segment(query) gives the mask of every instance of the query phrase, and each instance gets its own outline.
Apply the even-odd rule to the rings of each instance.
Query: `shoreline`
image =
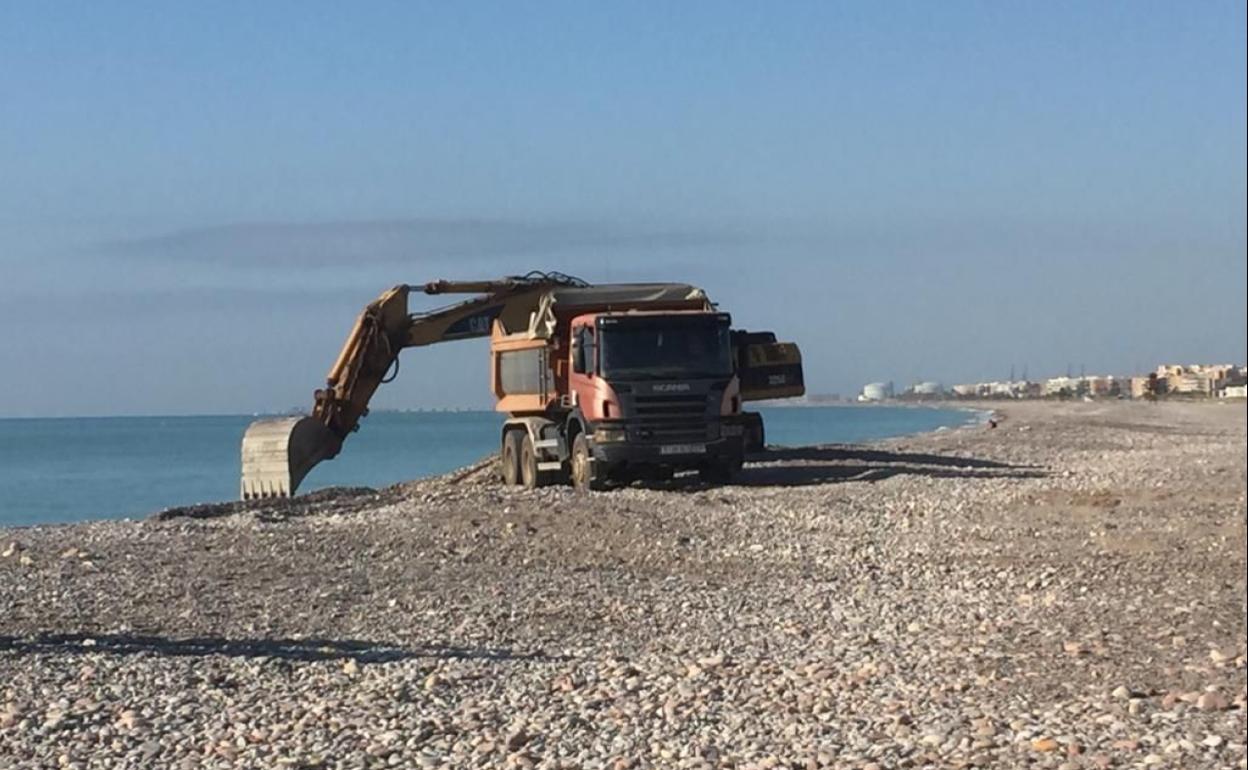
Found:
[[[1245,761],[1245,411],[1171,405],[1009,403],[997,429],[969,426],[848,446],[780,448],[749,467],[740,485],[711,489],[688,483],[580,496],[564,489],[508,490],[478,478],[435,477],[369,493],[215,515],[4,530],[0,558],[0,754],[20,766],[112,760],[117,766],[494,767],[705,768],[963,766],[1233,768]]]
[[[56,521],[39,521],[26,523],[6,522],[0,517],[0,540],[6,531],[34,527],[68,526],[103,521],[139,521],[159,515],[163,511],[173,508],[189,508],[207,506],[222,506],[235,501],[227,499],[210,499],[152,507],[118,516],[107,516]],[[361,484],[332,484],[311,490],[317,492],[350,487],[362,489],[366,487],[379,491],[397,485],[409,484],[446,475],[456,475],[467,465],[448,469],[444,471],[419,474],[377,485]],[[912,436],[934,431],[962,429],[966,424],[975,425],[971,420],[963,424],[955,424],[890,436],[865,440],[856,443],[865,444],[906,436]],[[199,416],[208,419],[251,419],[245,415],[202,415],[176,419],[194,419]],[[161,420],[170,418],[159,416],[118,417],[123,420],[142,419]],[[962,412],[975,410],[951,409],[942,409],[946,412]],[[72,420],[79,418],[30,418],[37,420],[45,419]],[[480,410],[477,414],[497,414],[491,410]],[[468,465],[479,464],[481,460],[475,460]],[[441,412],[428,412],[424,414],[445,414]],[[411,413],[394,412],[392,414],[415,414]],[[908,405],[895,405],[899,408]],[[482,458],[491,456],[485,453]],[[90,418],[95,419],[113,419],[109,418]]]

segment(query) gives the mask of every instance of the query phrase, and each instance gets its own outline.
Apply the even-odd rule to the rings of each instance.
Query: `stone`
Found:
[[[1196,704],[1197,708],[1203,711],[1219,711],[1229,709],[1229,703],[1224,695],[1215,691],[1202,693],[1197,699]]]
[[[531,736],[523,729],[515,730],[507,739],[506,745],[508,752],[517,752],[522,748],[531,740]]]
[[[1031,740],[1031,746],[1034,751],[1043,752],[1051,752],[1057,750],[1060,744],[1055,739],[1045,737]]]

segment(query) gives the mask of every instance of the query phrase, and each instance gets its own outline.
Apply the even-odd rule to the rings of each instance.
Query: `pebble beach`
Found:
[[[861,445],[776,448],[753,459],[734,486],[707,487],[681,477],[665,485],[582,494],[561,487],[526,491],[501,487],[488,464],[381,490],[331,489],[287,501],[210,505],[166,511],[142,520],[0,529],[0,768],[735,768],[1245,768],[1246,407],[1239,404],[1099,402],[996,404],[996,423]]]

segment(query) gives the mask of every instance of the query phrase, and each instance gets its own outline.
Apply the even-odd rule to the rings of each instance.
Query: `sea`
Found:
[[[141,518],[168,507],[236,499],[239,491],[240,443],[244,431],[255,415],[229,416],[175,416],[0,419],[0,526],[24,526],[112,518]],[[300,493],[330,486],[382,486],[452,470],[475,462],[496,449],[502,416],[492,411],[458,411],[450,412],[374,412],[348,440],[340,456],[316,467],[302,483]],[[960,426],[979,420],[975,412],[953,409],[847,405],[837,406],[762,408],[768,444],[792,446],[831,443],[854,443]]]

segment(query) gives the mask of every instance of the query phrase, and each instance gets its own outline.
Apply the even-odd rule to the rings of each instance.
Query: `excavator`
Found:
[[[291,496],[314,466],[339,454],[348,436],[357,429],[377,388],[396,377],[402,349],[472,338],[491,337],[490,377],[497,410],[506,414],[500,433],[499,473],[504,483],[531,488],[566,479],[579,489],[602,489],[615,482],[694,469],[709,481],[727,482],[740,469],[745,453],[762,448],[764,437],[761,414],[742,411],[742,402],[804,395],[801,355],[795,343],[777,342],[774,333],[730,330],[731,317],[717,309],[702,289],[683,283],[592,284],[558,272],[537,272],[485,281],[432,281],[418,288],[426,295],[472,294],[472,298],[427,312],[409,313],[408,298],[417,287],[402,284],[386,291],[362,310],[328,375],[326,387],[315,391],[311,415],[258,420],[247,427],[242,444],[241,496],[244,500]]]

